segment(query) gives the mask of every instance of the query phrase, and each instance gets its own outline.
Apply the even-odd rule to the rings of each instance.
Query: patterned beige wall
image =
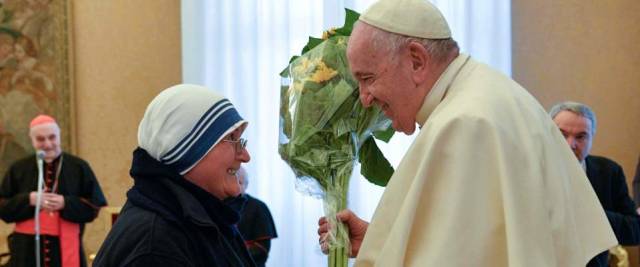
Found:
[[[75,72],[75,98],[76,132],[75,136],[76,154],[85,159],[90,163],[100,182],[110,205],[121,206],[125,200],[125,194],[132,182],[128,174],[131,158],[131,154],[137,143],[137,126],[149,101],[162,89],[181,82],[181,65],[180,0],[140,0],[132,1],[124,0],[102,1],[84,0],[72,2],[74,68]],[[96,252],[110,226],[110,219],[104,210],[95,222],[88,225],[84,237],[85,251],[89,254]],[[1,223],[0,232],[6,236],[11,230],[13,226]],[[5,238],[0,238],[0,246],[6,251]]]
[[[597,114],[598,126],[592,153],[609,157],[621,164],[624,170],[630,186],[640,152],[640,48],[640,1],[634,0],[599,1],[567,0],[514,0],[512,4],[513,77],[538,98],[547,109],[555,103],[564,100],[573,100],[589,104]],[[632,251],[632,266],[638,266],[637,246]]]

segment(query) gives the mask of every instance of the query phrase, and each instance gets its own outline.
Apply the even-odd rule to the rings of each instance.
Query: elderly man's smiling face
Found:
[[[45,156],[44,160],[47,162],[51,162],[57,158],[61,154],[60,137],[60,130],[58,125],[54,122],[50,122],[34,126],[30,129],[30,136],[34,149],[41,150],[45,152]]]
[[[409,134],[415,131],[416,115],[422,104],[423,99],[419,97],[417,85],[412,78],[412,64],[407,47],[401,47],[398,53],[391,54],[387,49],[382,49],[373,45],[372,34],[376,29],[360,21],[352,32],[347,49],[347,56],[352,74],[358,80],[360,100],[365,107],[376,105],[380,107],[386,116],[392,120],[394,129]]]

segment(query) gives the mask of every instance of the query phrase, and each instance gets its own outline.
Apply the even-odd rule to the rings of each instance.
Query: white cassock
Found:
[[[591,258],[617,244],[616,240],[602,208],[587,178],[557,127],[534,97],[514,81],[485,65],[462,54],[450,64],[426,98],[417,118],[421,130],[389,182],[368,229],[355,266],[382,266],[386,267],[409,266],[476,266],[561,267],[584,266]]]

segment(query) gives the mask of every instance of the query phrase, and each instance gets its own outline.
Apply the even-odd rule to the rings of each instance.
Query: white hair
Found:
[[[568,101],[564,101],[566,102],[561,102],[555,105],[550,109],[549,114],[553,120],[560,112],[564,111],[568,111],[588,119],[591,121],[591,134],[594,135],[596,131],[596,126],[597,122],[595,114],[590,107],[584,104],[576,102]]]

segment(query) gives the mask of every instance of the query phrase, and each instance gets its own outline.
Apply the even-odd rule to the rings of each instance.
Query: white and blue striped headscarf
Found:
[[[164,90],[154,98],[147,108],[138,130],[138,143],[140,147],[148,152],[152,157],[183,175],[196,165],[209,151],[227,135],[246,123],[227,99],[213,91],[202,86],[187,84],[179,84]]]

